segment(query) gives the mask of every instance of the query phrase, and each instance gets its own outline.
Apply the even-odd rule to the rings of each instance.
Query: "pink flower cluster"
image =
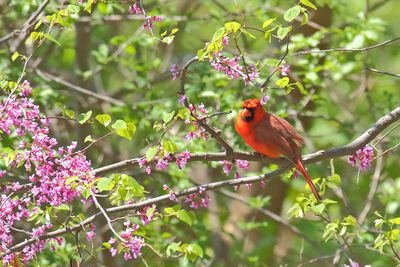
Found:
[[[154,25],[154,22],[161,22],[163,21],[163,17],[159,16],[146,16],[146,23],[144,24],[144,28],[148,28],[152,29]]]
[[[140,256],[142,255],[141,248],[146,245],[145,244],[144,239],[140,237],[136,236],[132,234],[139,229],[139,225],[135,224],[131,224],[130,220],[123,223],[126,227],[125,231],[121,233],[122,241],[122,245],[125,252],[124,254],[124,258],[126,261],[131,259],[135,259]],[[111,245],[110,252],[113,257],[117,254],[118,250],[113,246],[116,242],[117,240],[113,238],[112,238],[107,242]]]
[[[129,6],[129,13],[132,14],[141,14],[142,12],[142,10],[141,9],[138,1],[136,1],[133,5]]]
[[[140,168],[145,167],[145,170],[147,174],[151,174],[151,163],[155,163],[156,170],[164,170],[168,168],[170,162],[174,159],[179,168],[179,169],[183,169],[186,166],[187,162],[190,158],[190,152],[186,150],[183,153],[174,155],[172,154],[167,154],[166,156],[162,157],[156,156],[150,163],[144,158],[142,158],[138,160],[138,164]]]
[[[172,64],[170,67],[170,71],[172,75],[172,80],[176,80],[179,76],[180,78],[181,70],[176,64]]]
[[[358,161],[359,163],[359,169],[363,171],[366,171],[370,166],[374,156],[374,152],[372,147],[371,147],[367,144],[362,148],[357,150],[354,154],[349,157],[348,161],[352,166],[356,166]]]
[[[250,65],[247,73],[243,72],[244,67],[239,64],[240,58],[241,57],[237,56],[230,58],[223,56],[221,52],[217,52],[219,53],[214,53],[213,57],[211,60],[211,65],[215,70],[223,72],[231,79],[236,80],[242,78],[246,86],[247,86],[249,82],[253,82],[259,77],[259,73],[255,66],[256,65]]]
[[[188,120],[184,123],[188,124],[192,123],[195,127],[196,128],[192,131],[188,132],[185,137],[187,141],[191,141],[191,140],[199,138],[203,138],[207,141],[209,137],[209,134],[203,128],[199,126],[198,122],[196,121],[192,122]],[[204,103],[201,103],[196,110],[193,104],[189,104],[189,109],[193,115],[194,114],[199,119],[206,119],[204,115],[208,114],[208,112],[205,107]],[[197,110],[199,110],[199,115],[197,111]]]
[[[204,192],[206,191],[205,188],[200,186],[198,189],[200,191],[197,193],[193,193],[185,197],[185,203],[190,203],[190,207],[194,209],[198,209],[200,207],[205,208],[208,206],[209,202],[209,196]]]
[[[42,205],[58,206],[64,203],[68,203],[79,197],[84,185],[90,183],[93,179],[91,164],[81,153],[72,153],[76,146],[76,142],[66,148],[62,147],[56,148],[57,140],[49,136],[49,122],[48,118],[40,116],[39,108],[30,97],[31,89],[30,83],[25,80],[19,89],[19,94],[13,94],[2,100],[0,104],[0,141],[5,136],[20,140],[14,147],[19,148],[5,155],[8,159],[8,170],[24,167],[28,177],[9,184],[2,184],[0,197],[1,201],[0,214],[0,250],[4,251],[13,245],[13,228],[15,223],[23,220],[37,213]],[[37,252],[43,251],[46,241],[38,239],[35,243],[24,248],[20,257],[25,262],[31,260]],[[51,224],[34,229],[31,236],[39,237],[51,228]],[[4,257],[4,261],[11,260],[14,256],[10,254]],[[77,177],[74,182],[68,181],[69,177]],[[7,175],[6,171],[2,170],[2,176]],[[12,199],[7,195],[13,194]],[[20,185],[20,181],[25,183]]]

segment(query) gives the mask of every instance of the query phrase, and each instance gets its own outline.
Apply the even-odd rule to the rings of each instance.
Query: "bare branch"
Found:
[[[44,79],[49,81],[53,81],[57,83],[65,86],[71,89],[80,93],[108,103],[113,104],[120,106],[122,106],[126,105],[123,101],[116,99],[106,95],[99,94],[90,90],[84,88],[74,84],[59,77],[57,77],[49,73],[39,70],[41,69],[36,69],[36,73]]]
[[[114,234],[116,236],[122,241],[124,241],[124,240],[116,231],[112,225],[112,221],[108,215],[105,209],[102,207],[93,191],[91,191],[91,196],[95,204],[103,215],[107,222],[107,225],[108,223],[110,229]]]
[[[226,154],[230,154],[233,150],[229,144],[210,126],[202,120],[198,118],[197,117],[192,111],[191,114],[196,120],[200,126],[210,133],[213,138],[225,149],[226,153]],[[180,81],[180,86],[179,95],[186,96],[185,85],[186,78],[186,74],[188,69],[193,63],[198,62],[198,58],[197,56],[192,58],[182,67]],[[185,107],[189,108],[189,102],[185,96],[184,103]]]
[[[307,164],[328,159],[352,154],[359,148],[373,140],[377,135],[394,122],[400,119],[400,106],[382,117],[370,128],[352,142],[343,146],[322,151],[307,155],[305,157],[304,163]],[[214,190],[224,187],[253,183],[272,178],[277,177],[286,172],[290,167],[288,161],[285,166],[269,173],[256,176],[251,176],[237,179],[225,180],[217,182],[200,185],[205,191]],[[34,243],[39,239],[46,239],[62,235],[66,233],[81,230],[84,226],[93,222],[97,216],[103,215],[101,211],[84,220],[79,224],[77,224],[47,233],[37,238],[31,238],[17,244],[0,254],[0,259],[9,254],[19,250],[30,244]],[[170,198],[170,194],[166,194],[157,197],[151,198],[132,204],[109,208],[104,210],[107,214],[130,210],[136,210],[143,207],[164,202],[171,202]],[[175,196],[179,198],[199,191],[199,186],[195,186],[175,193]],[[116,164],[104,167],[93,171],[98,174],[108,171],[118,169],[122,166],[115,167]],[[253,154],[248,154],[244,153],[247,157],[260,160],[260,156]],[[210,160],[215,159],[216,155],[210,158],[204,154],[203,160]],[[133,159],[131,162],[125,164],[131,164],[136,163],[138,159]],[[222,157],[225,155],[221,153],[218,157]]]
[[[378,43],[374,45],[362,48],[334,48],[322,50],[313,50],[299,51],[295,53],[292,55],[290,56],[302,55],[318,53],[338,52],[361,52],[370,50],[378,48],[389,44],[393,42],[398,41],[400,40],[400,37],[396,37],[396,38],[384,41],[385,42]]]
[[[390,125],[400,119],[400,106],[382,117],[370,128],[367,130],[360,136],[350,143],[343,146],[315,152],[311,154],[305,155],[303,157],[305,164],[317,162],[324,160],[353,154],[358,149],[370,142],[380,133]],[[242,152],[238,151],[234,151],[228,155],[224,152],[208,153],[193,153],[188,161],[218,161],[238,159],[252,161],[261,161],[270,164],[276,164],[286,168],[291,164],[286,160],[281,158],[279,159],[266,157],[257,153]],[[112,171],[118,171],[126,168],[132,165],[136,165],[141,158],[134,158],[98,168],[93,171],[98,175],[100,175]]]
[[[391,76],[395,77],[400,78],[400,74],[390,73],[391,72],[382,71],[368,67],[365,67],[365,70],[372,72],[373,72],[377,73]]]

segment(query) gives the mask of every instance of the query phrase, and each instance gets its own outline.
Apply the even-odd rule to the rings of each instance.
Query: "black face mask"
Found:
[[[250,116],[245,116],[247,117],[242,116],[242,120],[248,122],[254,120],[255,114],[255,108],[244,108],[242,109],[246,109],[250,112]]]

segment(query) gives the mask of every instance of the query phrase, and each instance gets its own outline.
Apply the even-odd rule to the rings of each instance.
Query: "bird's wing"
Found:
[[[301,159],[300,148],[303,144],[303,140],[299,133],[285,120],[273,114],[267,114],[262,121],[260,121],[255,128],[257,139],[262,140],[267,143],[271,146],[279,150],[280,154],[292,160],[297,159]]]

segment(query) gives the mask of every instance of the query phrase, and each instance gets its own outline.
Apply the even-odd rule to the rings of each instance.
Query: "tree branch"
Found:
[[[400,78],[400,74],[397,74],[388,72],[382,71],[368,67],[365,67],[365,70],[372,72],[373,72],[377,73],[391,76],[395,77]]]
[[[123,101],[113,98],[109,96],[100,94],[90,90],[84,88],[74,84],[61,78],[55,76],[51,74],[40,70],[41,69],[37,69],[35,70],[38,75],[44,79],[49,81],[53,81],[57,83],[65,86],[75,91],[80,93],[108,103],[113,104],[118,106],[122,106],[126,105]]]
[[[336,48],[321,50],[313,50],[299,51],[295,53],[292,55],[290,56],[302,55],[318,53],[338,52],[361,52],[370,50],[378,48],[389,44],[393,42],[398,41],[400,40],[400,37],[396,37],[396,38],[384,41],[385,42],[378,43],[374,45],[362,48]]]
[[[194,117],[198,124],[208,132],[211,134],[211,135],[218,143],[220,145],[225,149],[226,154],[230,154],[233,150],[229,144],[210,126],[204,121],[200,119],[191,111],[191,115]],[[190,110],[189,106],[189,102],[186,96],[185,86],[186,78],[186,74],[188,69],[193,63],[198,62],[198,58],[197,56],[192,58],[182,67],[180,81],[180,89],[178,93],[179,95],[184,96],[185,96],[184,103],[185,107],[189,109]]]
[[[380,133],[390,125],[400,119],[400,107],[398,107],[389,113],[381,118],[360,136],[350,143],[340,147],[319,151],[303,156],[305,164],[317,162],[324,160],[353,154],[355,151],[371,141]],[[226,160],[230,161],[236,159],[252,161],[261,161],[270,164],[276,164],[285,167],[291,166],[287,160],[282,158],[278,159],[274,158],[269,158],[257,153],[253,153],[237,151],[234,151],[228,155],[224,152],[208,153],[196,153],[192,154],[188,161],[221,161]],[[116,163],[98,168],[93,171],[98,175],[102,175],[108,172],[115,171],[119,171],[132,165],[136,165],[141,158],[133,158]]]
[[[380,118],[374,125],[349,144],[339,147],[313,153],[304,157],[304,163],[307,164],[333,158],[352,154],[359,148],[370,142],[380,133],[390,125],[400,119],[400,106]],[[26,246],[34,243],[40,239],[46,239],[62,235],[66,233],[81,230],[84,226],[93,222],[97,216],[103,215],[103,212],[97,212],[80,223],[53,231],[36,238],[31,238],[17,244],[6,250],[0,255],[0,259],[9,254],[22,249]],[[289,162],[286,161],[286,165],[281,165],[281,168],[266,174],[256,176],[252,176],[236,179],[225,180],[217,182],[205,184],[201,186],[206,191],[213,190],[228,186],[232,186],[252,183],[276,177],[286,172],[290,167]],[[171,202],[169,193],[161,196],[151,198],[137,202],[137,203],[104,209],[107,214],[131,210],[136,210],[143,207],[164,202]],[[183,197],[193,193],[199,193],[199,185],[174,193],[177,198]],[[217,153],[217,155],[209,156],[206,154],[197,157],[198,160],[207,160],[209,161],[229,156],[223,153]],[[114,167],[117,163],[112,165],[94,170],[96,174],[112,170],[117,170],[122,166]],[[233,153],[232,155],[240,155],[245,156],[249,159],[268,159],[255,154],[236,152],[242,154],[237,154]],[[134,159],[129,164],[136,163],[138,159]]]

